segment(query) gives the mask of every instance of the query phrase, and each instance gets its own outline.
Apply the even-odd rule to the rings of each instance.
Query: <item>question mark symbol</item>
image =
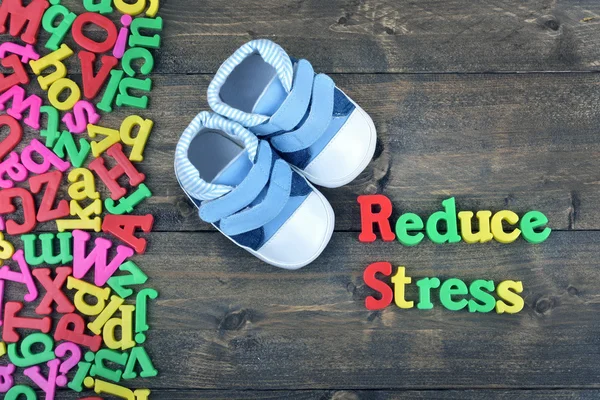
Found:
[[[55,355],[60,358],[65,356],[68,352],[72,355],[63,361],[60,365],[59,370],[60,374],[56,379],[56,385],[63,387],[67,384],[68,380],[66,374],[73,368],[77,365],[80,360],[82,355],[79,346],[71,342],[65,342],[56,347],[55,351]]]

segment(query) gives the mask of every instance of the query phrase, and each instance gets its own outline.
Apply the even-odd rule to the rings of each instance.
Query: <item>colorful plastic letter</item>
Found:
[[[135,346],[136,343],[133,339],[133,314],[136,307],[132,305],[121,305],[119,308],[122,314],[121,318],[110,318],[105,324],[103,330],[103,336],[104,342],[108,348],[126,350]],[[121,326],[121,336],[120,341],[116,339],[115,331],[117,326]]]
[[[492,217],[491,222],[491,231],[493,235],[495,240],[501,243],[505,244],[514,242],[517,239],[521,232],[517,227],[511,233],[506,233],[503,228],[503,221],[507,221],[509,224],[514,225],[520,220],[517,214],[511,211],[507,210],[503,210],[498,212]]]
[[[52,84],[48,91],[48,98],[52,106],[61,111],[67,111],[73,109],[74,105],[81,99],[81,92],[77,84],[72,79],[62,78]],[[66,99],[61,101],[59,97],[65,90],[69,90],[69,95]]]
[[[31,302],[37,299],[38,295],[38,291],[32,276],[29,266],[25,261],[23,254],[23,250],[19,248],[13,255],[12,259],[19,264],[20,273],[12,271],[6,265],[0,268],[0,280],[8,280],[23,284],[27,287],[28,293],[24,295],[24,301]]]
[[[405,267],[401,266],[391,280],[394,286],[394,297],[395,303],[399,308],[406,309],[413,308],[414,304],[414,301],[407,301],[405,298],[405,287],[412,282],[412,278],[405,275]]]
[[[375,195],[362,195],[357,198],[358,203],[360,204],[361,224],[361,232],[359,236],[359,241],[365,243],[373,242],[377,239],[373,229],[373,225],[377,224],[381,233],[382,240],[387,241],[392,241],[396,238],[392,230],[388,219],[391,215],[392,211],[392,204],[389,198],[380,194]],[[380,207],[380,211],[376,213],[372,210],[374,205],[378,205]]]
[[[119,185],[117,179],[124,175],[128,175],[130,185],[135,187],[144,181],[145,175],[139,172],[128,159],[123,152],[121,143],[116,143],[105,152],[110,156],[114,158],[117,164],[110,170],[106,170],[104,158],[97,158],[89,164],[89,169],[95,172],[105,184],[111,193],[111,198],[116,201],[125,195],[127,191]]]
[[[458,233],[455,199],[453,197],[442,201],[442,206],[444,207],[444,211],[439,211],[432,214],[427,221],[426,226],[426,232],[431,241],[436,244],[449,243],[456,243],[461,241],[461,237]],[[440,233],[438,229],[438,225],[440,221],[446,221],[446,233]]]
[[[137,400],[134,394],[130,389],[111,383],[98,379],[94,379],[90,377],[85,379],[84,384],[89,388],[93,387],[94,391],[98,394],[105,394],[110,395],[127,400]]]
[[[90,238],[90,233],[78,230],[73,231],[74,243],[74,251],[73,276],[78,279],[83,278],[93,265],[95,268],[94,281],[97,287],[103,286],[125,260],[133,255],[134,251],[130,248],[122,245],[117,246],[116,254],[110,263],[107,264],[107,260],[108,250],[112,247],[112,243],[108,240],[103,238],[95,238],[95,248],[86,257],[85,252],[86,245]]]
[[[146,6],[146,0],[136,0],[133,4],[126,2],[123,0],[114,0],[114,5],[121,13],[126,14],[133,16],[139,15],[145,10]]]
[[[390,305],[393,299],[393,292],[389,285],[381,280],[377,279],[376,274],[379,273],[389,277],[392,273],[392,265],[388,262],[377,262],[369,265],[365,270],[363,274],[363,279],[366,286],[380,293],[380,298],[378,299],[373,296],[367,296],[365,300],[365,305],[368,310],[377,310],[382,309]]]
[[[35,60],[39,59],[39,55],[31,44],[26,44],[24,47],[16,43],[9,42],[5,42],[0,45],[0,58],[5,58],[7,53],[18,54],[21,58],[21,63],[26,64],[31,60]]]
[[[142,369],[140,373],[140,377],[147,378],[157,376],[158,372],[154,367],[151,360],[146,351],[143,347],[138,346],[132,349],[124,371],[122,375],[122,378],[127,380],[136,378],[135,368],[136,364],[140,365]]]
[[[67,386],[71,389],[75,391],[79,392],[83,391],[83,381],[87,376],[91,367],[91,363],[83,362],[78,362],[78,369],[74,378],[69,382]]]
[[[55,4],[48,9],[44,14],[42,21],[42,26],[44,30],[51,34],[50,38],[46,42],[45,47],[51,50],[57,50],[74,21],[77,16],[76,14],[71,12],[64,6],[59,4]],[[60,20],[57,26],[55,23],[57,20]]]
[[[153,126],[153,121],[149,119],[144,119],[136,115],[131,115],[122,122],[120,129],[120,138],[123,143],[133,147],[129,156],[129,160],[143,162],[143,152],[147,141]],[[138,132],[135,138],[131,137],[133,130],[138,127]]]
[[[119,85],[119,93],[116,99],[116,105],[120,107],[124,106],[128,106],[142,109],[146,109],[148,106],[148,96],[135,97],[129,94],[129,89],[135,89],[141,91],[151,91],[152,85],[152,81],[149,77],[144,80],[136,78],[127,77],[122,79]]]
[[[491,211],[478,211],[477,214],[479,229],[478,233],[475,235],[472,231],[472,222],[473,212],[469,211],[462,211],[457,214],[460,221],[461,229],[461,235],[464,241],[469,244],[476,243],[483,243],[491,241],[493,238],[490,227],[490,219],[492,215]]]
[[[29,64],[35,74],[38,75],[38,81],[42,89],[47,91],[53,83],[62,78],[65,78],[67,74],[67,69],[62,61],[71,56],[73,52],[66,44],[62,44],[59,49],[37,60],[30,61]],[[54,66],[56,70],[52,73],[44,77],[40,76],[41,72],[52,66]]]
[[[143,238],[139,238],[134,235],[136,228],[138,228],[147,233],[151,231],[154,220],[153,216],[149,214],[143,216],[137,215],[115,215],[109,214],[104,217],[102,228],[103,232],[110,233],[127,244],[139,254],[143,254],[145,252],[147,241]]]
[[[108,84],[101,101],[97,106],[100,110],[107,112],[111,112],[113,103],[117,94],[121,80],[123,79],[124,73],[122,70],[114,70],[114,68],[111,72],[111,77]]]
[[[477,312],[486,313],[492,311],[496,306],[496,300],[492,294],[495,289],[494,281],[490,280],[474,280],[469,287],[469,292],[473,298],[469,302],[468,306],[469,312]]]
[[[70,370],[76,366],[81,358],[82,351],[77,344],[70,342],[64,342],[56,347],[55,352],[56,356],[61,358],[65,357],[69,353],[70,353],[69,357],[68,357],[61,362],[59,369],[61,375],[57,377],[56,381],[58,386],[65,387],[68,381],[67,375]]]
[[[45,233],[37,235],[33,234],[23,235],[21,237],[25,254],[25,259],[29,265],[36,266],[40,265],[44,263],[52,265],[56,265],[60,264],[64,265],[69,263],[73,260],[71,246],[72,236],[70,232],[65,232],[63,233]],[[38,237],[41,242],[42,254],[36,257],[35,252],[36,246],[35,242]],[[59,253],[55,255],[54,252],[55,238],[59,239]]]
[[[40,193],[43,184],[46,183],[46,188],[36,216],[38,222],[45,222],[58,219],[69,215],[70,210],[68,202],[64,199],[60,200],[57,207],[52,209],[59,189],[62,178],[62,173],[59,171],[52,171],[43,174],[34,176],[29,179],[29,181],[31,192],[36,194]]]
[[[75,200],[80,201],[87,199],[99,199],[100,195],[96,190],[94,176],[92,172],[85,168],[78,168],[71,171],[68,176],[68,179],[71,184],[68,189],[68,193],[71,198]]]
[[[129,15],[123,15],[120,20],[123,26],[120,28],[117,40],[115,46],[113,50],[113,56],[118,59],[120,59],[123,57],[127,44],[129,33],[129,27],[132,21],[132,17]]]
[[[21,84],[25,84],[29,83],[29,77],[23,66],[23,65],[20,61],[18,55],[12,55],[2,59],[0,63],[3,67],[13,69],[14,73],[9,76],[5,76],[4,74],[0,73],[0,93],[1,93],[16,85]]]
[[[68,113],[63,117],[63,121],[71,133],[79,134],[85,132],[88,124],[95,124],[100,120],[100,116],[96,111],[95,106],[91,103],[84,100],[80,100],[74,105],[72,113]]]
[[[0,128],[5,126],[9,128],[9,132],[6,138],[0,142],[0,160],[1,160],[14,149],[21,140],[23,131],[21,126],[17,120],[12,117],[8,115],[0,115]]]
[[[407,232],[412,231],[417,231],[423,229],[424,225],[422,219],[417,215],[413,213],[405,213],[398,218],[395,226],[395,230],[396,236],[399,242],[406,246],[414,246],[418,244],[422,241],[424,237],[423,233],[419,232],[413,235],[412,235]]]
[[[108,14],[113,11],[112,4],[112,0],[99,0],[99,2],[95,2],[95,0],[83,0],[83,4],[85,9],[90,12],[97,12],[101,14]]]
[[[72,277],[68,277],[67,284],[67,289],[75,289],[78,291],[74,296],[74,303],[78,311],[83,314],[89,316],[94,316],[99,315],[106,306],[106,302],[108,299],[111,292],[109,288],[100,288],[89,283]],[[91,305],[85,301],[85,296],[93,296],[96,300],[95,304]]]
[[[147,288],[139,292],[136,298],[136,317],[135,315],[136,322],[135,327],[136,335],[135,339],[138,344],[144,343],[146,339],[144,332],[146,332],[149,328],[147,321],[148,299],[154,300],[158,297],[158,293],[155,289]]]
[[[89,218],[93,215],[100,215],[102,211],[102,203],[100,199],[97,199],[83,209],[76,200],[71,200],[70,205],[70,214],[73,216],[77,215],[80,219],[66,219],[56,220],[57,228],[60,232],[64,232],[66,230],[72,230],[76,229],[83,230],[93,230],[97,232],[101,232],[101,218],[99,217]]]
[[[85,334],[85,320],[78,314],[73,313],[63,315],[57,324],[54,336],[55,341],[65,340],[87,347],[92,351],[95,352],[100,349],[102,342],[102,337],[97,335],[93,336]],[[68,329],[71,324],[74,329]]]
[[[94,157],[98,157],[113,145],[119,142],[120,137],[118,130],[107,128],[91,124],[87,126],[88,134],[90,138],[96,138],[97,135],[102,135],[106,137],[102,140],[96,143],[95,141],[91,143],[92,153]]]
[[[5,366],[0,366],[0,393],[4,393],[8,392],[10,388],[14,386],[14,380],[13,375],[16,368],[14,364],[9,364]]]
[[[61,314],[73,313],[76,309],[73,305],[61,290],[67,278],[72,273],[72,267],[56,267],[56,275],[54,279],[50,278],[51,269],[45,268],[38,268],[33,270],[32,273],[37,279],[40,284],[46,289],[46,293],[42,300],[35,310],[36,314],[41,315],[47,315],[52,313],[52,303],[57,303],[56,311]]]
[[[63,158],[67,155],[73,166],[77,168],[81,167],[85,161],[91,149],[89,142],[83,137],[79,138],[79,148],[78,150],[73,135],[67,131],[63,131],[57,143],[53,148],[53,150],[59,157]]]
[[[140,33],[140,30],[155,30],[162,31],[163,27],[163,21],[161,17],[155,18],[135,18],[132,22],[130,29],[131,29],[131,34],[129,38],[129,46],[134,47],[138,46],[155,49],[160,48],[161,39],[159,33],[152,36],[145,36]]]
[[[0,6],[0,33],[5,33],[7,30],[6,23],[10,16],[10,23],[9,32],[11,36],[16,37],[20,36],[24,42],[32,45],[37,42],[37,37],[41,23],[42,17],[46,9],[50,6],[47,0],[33,0],[27,6],[23,6],[22,0],[4,0]]]
[[[542,213],[538,211],[530,211],[525,214],[521,220],[520,226],[524,239],[533,244],[537,244],[541,243],[547,239],[551,233],[551,229],[545,226],[548,222],[547,217]],[[536,229],[544,227],[540,232],[536,231]]]
[[[453,296],[460,295],[467,295],[469,291],[465,283],[461,280],[456,278],[446,280],[441,286],[440,289],[440,301],[445,308],[452,311],[456,311],[460,310],[464,308],[468,305],[468,301],[464,298],[457,301],[453,300]]]
[[[127,197],[123,197],[116,203],[110,198],[105,199],[105,207],[110,214],[120,215],[133,212],[135,206],[145,199],[150,198],[152,194],[146,185],[142,183],[138,187],[135,192]]]
[[[54,146],[55,141],[59,138],[60,134],[59,127],[59,112],[54,107],[50,106],[44,106],[40,108],[40,112],[47,113],[47,125],[46,129],[41,130],[40,135],[45,138],[45,143],[46,147],[51,148]]]
[[[53,350],[54,346],[54,342],[51,336],[41,333],[33,333],[23,339],[20,344],[21,357],[17,352],[17,343],[10,343],[8,346],[8,355],[10,360],[15,366],[23,368],[29,367],[35,365],[41,364],[56,358]],[[33,351],[34,346],[39,349],[40,345],[42,347],[41,351]]]
[[[5,400],[23,400],[24,395],[25,400],[37,400],[37,396],[35,392],[31,387],[23,385],[18,385],[13,387],[7,392],[5,396]]]
[[[499,283],[496,289],[496,293],[500,298],[496,304],[496,313],[501,314],[505,313],[514,314],[520,312],[524,307],[524,300],[519,294],[523,292],[523,285],[521,281],[517,281],[507,280]]]
[[[112,69],[118,64],[118,60],[114,57],[106,55],[101,57],[101,65],[98,73],[94,76],[94,66],[96,58],[96,53],[81,50],[78,54],[80,61],[82,75],[84,95],[87,99],[91,100],[95,98],[111,72]]]
[[[21,153],[21,163],[31,172],[37,174],[45,174],[50,168],[52,164],[60,171],[66,171],[71,165],[70,163],[61,159],[54,153],[36,139],[32,139],[29,146],[25,147]],[[38,153],[42,158],[42,163],[38,163],[32,159],[32,154],[34,152]]]
[[[23,304],[16,302],[7,302],[5,305],[2,338],[7,343],[14,343],[20,341],[20,336],[15,330],[21,328],[25,329],[38,330],[44,333],[48,333],[51,329],[52,321],[50,317],[45,317],[40,319],[36,318],[17,317],[17,313],[23,308]]]
[[[42,105],[42,100],[38,95],[33,94],[25,98],[26,91],[19,85],[15,85],[5,92],[0,95],[0,110],[6,110],[9,115],[19,120],[23,120],[24,123],[37,131],[40,127],[40,109]],[[23,113],[29,109],[27,118],[23,119]],[[6,103],[12,100],[12,105],[8,108],[6,108]]]
[[[57,379],[60,362],[60,359],[55,359],[47,362],[48,370],[48,375],[46,379],[42,374],[39,366],[35,366],[25,369],[23,373],[36,383],[37,386],[44,391],[46,399],[54,399],[56,390],[56,379]]]
[[[86,355],[86,361],[90,362],[94,361],[89,374],[94,377],[98,377],[112,381],[117,383],[121,381],[122,370],[115,370],[111,369],[105,365],[105,360],[124,367],[127,363],[128,357],[128,353],[122,353],[108,349],[103,349],[94,354],[89,351]]]
[[[26,180],[29,172],[19,161],[19,155],[15,152],[11,152],[5,161],[0,164],[0,188],[7,189],[14,187],[14,181],[21,182]],[[11,180],[2,178],[6,173]]]
[[[117,39],[117,29],[113,22],[108,18],[99,14],[90,12],[86,12],[78,16],[74,22],[71,29],[74,40],[78,45],[87,50],[96,53],[105,53],[111,50],[114,46]],[[104,30],[106,33],[106,39],[102,42],[97,42],[85,36],[83,29],[86,24],[93,24]]]
[[[437,278],[424,278],[417,281],[416,284],[419,289],[419,302],[416,307],[421,310],[428,310],[433,308],[433,304],[431,301],[431,289],[435,289],[439,288],[440,284],[440,280]]]
[[[144,284],[148,278],[146,274],[132,261],[128,261],[119,266],[119,271],[129,272],[129,275],[112,276],[107,282],[110,287],[122,298],[126,298],[133,294],[133,290],[124,286],[140,285]],[[138,302],[136,310],[140,312],[140,305]],[[136,313],[136,322],[137,320],[137,312]],[[145,307],[145,302],[143,306]]]
[[[119,308],[123,304],[124,300],[118,296],[112,295],[110,303],[106,306],[102,312],[98,315],[94,321],[88,324],[88,329],[89,329],[96,334],[101,334],[103,328],[106,323],[114,314]]]
[[[13,256],[14,252],[14,247],[9,241],[5,240],[4,235],[1,231],[0,234],[0,266],[2,265],[4,260],[8,260],[9,259]],[[136,272],[131,271],[133,275]],[[128,270],[129,272],[129,269],[121,269],[124,270]]]
[[[24,218],[24,222],[19,224],[13,220],[9,220],[5,222],[6,232],[10,235],[20,235],[32,231],[37,224],[36,219],[36,213],[34,201],[31,193],[25,189],[21,188],[12,188],[8,189],[0,190],[0,215],[4,214],[13,213],[16,211],[16,207],[12,204],[12,200],[20,197],[22,206]]]
[[[127,50],[124,54],[121,62],[123,71],[129,76],[134,77],[136,73],[131,64],[133,60],[143,60],[140,69],[140,73],[143,75],[147,75],[151,73],[153,69],[154,65],[154,58],[152,54],[148,49],[141,47],[134,47]]]

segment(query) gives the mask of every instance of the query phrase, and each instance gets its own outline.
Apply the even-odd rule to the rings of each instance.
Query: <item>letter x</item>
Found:
[[[31,272],[46,290],[47,292],[43,299],[35,310],[36,314],[41,315],[46,315],[52,312],[51,303],[56,302],[57,306],[56,311],[62,314],[71,313],[75,311],[75,307],[73,305],[61,290],[68,277],[72,272],[72,267],[59,267],[55,269],[56,273],[56,276],[53,281],[50,277],[50,269],[46,268],[36,268]]]

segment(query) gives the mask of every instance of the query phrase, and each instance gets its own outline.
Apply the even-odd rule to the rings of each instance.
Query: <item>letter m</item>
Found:
[[[0,33],[4,33],[7,31],[6,24],[10,16],[9,30],[10,36],[17,37],[23,31],[20,39],[29,44],[35,44],[42,17],[49,4],[47,0],[34,0],[26,6],[23,7],[22,0],[3,0],[0,6]],[[24,28],[27,23],[27,29]]]

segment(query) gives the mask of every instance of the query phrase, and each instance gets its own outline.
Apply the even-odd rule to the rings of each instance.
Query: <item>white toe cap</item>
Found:
[[[275,266],[287,269],[298,269],[314,261],[324,250],[331,238],[333,232],[335,219],[333,211],[329,203],[322,194],[315,190],[307,196],[307,197],[288,220],[255,254],[264,261]]]
[[[376,140],[376,132],[373,122],[366,112],[357,105],[344,125],[317,157],[304,169],[303,174],[312,182],[321,186],[333,188],[342,186],[354,180],[368,165],[374,155]]]

